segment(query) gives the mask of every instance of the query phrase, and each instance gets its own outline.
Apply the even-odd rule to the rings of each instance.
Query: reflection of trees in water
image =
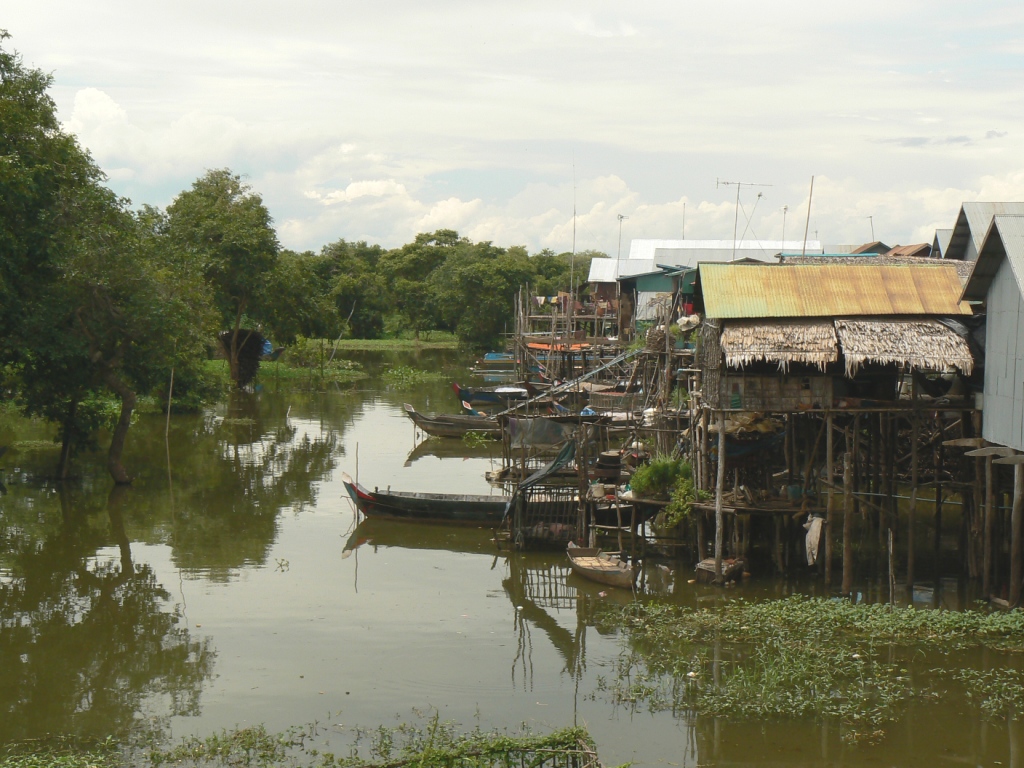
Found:
[[[109,532],[104,532],[75,510],[69,494],[61,493],[59,509],[38,504],[4,505],[2,554],[0,559],[0,694],[0,741],[30,738],[49,733],[101,735],[128,731],[152,697],[159,697],[170,705],[168,714],[197,714],[202,683],[212,673],[213,655],[207,640],[194,640],[180,622],[180,615],[148,564],[134,565],[120,510],[128,488],[115,488],[107,502]],[[113,557],[96,556],[102,541],[112,538],[119,552]],[[48,519],[47,531],[40,530],[39,520]]]

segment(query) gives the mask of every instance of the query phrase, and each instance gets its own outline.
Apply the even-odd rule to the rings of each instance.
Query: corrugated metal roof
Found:
[[[588,277],[588,282],[597,282],[599,283],[608,282],[615,283],[617,278],[616,268],[618,263],[616,259],[608,258],[593,258],[590,264],[590,269]]]
[[[733,240],[640,239],[632,239],[627,259],[642,259],[649,260],[657,258],[656,251],[661,250],[684,251],[700,250],[707,251],[724,251],[731,257],[734,246]],[[804,245],[802,240],[779,241],[761,240],[738,240],[735,244],[735,251],[753,251],[764,252],[768,257],[782,251],[801,251]],[[809,240],[806,244],[806,252],[822,252],[821,241]],[[743,256],[750,256],[748,252]]]
[[[981,250],[982,244],[994,216],[999,215],[1024,215],[1024,202],[964,202],[959,212],[947,247],[943,254],[943,258],[974,261]]]
[[[953,229],[936,229],[935,236],[933,242],[933,251],[931,256],[935,258],[945,258],[950,242],[953,233]]]
[[[982,301],[986,299],[989,287],[1005,257],[1009,262],[1014,276],[1020,289],[1024,294],[1024,215],[996,215],[993,219],[990,227],[980,248],[978,259],[974,263],[974,268],[963,292],[963,300]]]
[[[699,268],[706,316],[717,319],[773,317],[848,317],[882,315],[948,315],[971,314],[969,306],[960,304],[961,284],[954,265],[937,261],[933,264],[909,265],[852,264],[770,265],[703,264]]]

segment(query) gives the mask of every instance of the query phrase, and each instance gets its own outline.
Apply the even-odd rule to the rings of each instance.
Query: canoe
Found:
[[[496,526],[501,523],[511,497],[505,496],[470,495],[426,493],[368,490],[357,483],[348,475],[343,472],[342,477],[346,490],[360,512],[368,518],[374,518],[460,525],[485,525]]]
[[[618,556],[603,552],[599,549],[579,547],[570,541],[567,551],[571,566],[574,572],[583,577],[605,585],[627,589],[632,589],[635,582],[636,572],[636,567],[621,560]]]
[[[477,416],[460,414],[442,415],[431,417],[418,413],[412,405],[404,403],[404,409],[408,417],[423,431],[432,436],[441,437],[463,437],[469,432],[475,432],[496,438],[500,437],[501,427],[496,419],[485,416]]]
[[[507,406],[509,402],[528,399],[529,391],[526,387],[516,386],[506,386],[471,388],[462,386],[454,381],[452,386],[460,402],[467,402],[473,404],[486,404]]]

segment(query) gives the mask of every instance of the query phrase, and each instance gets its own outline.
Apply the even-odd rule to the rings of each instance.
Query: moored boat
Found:
[[[528,399],[530,392],[525,386],[507,386],[472,388],[463,386],[454,381],[452,386],[460,402],[467,402],[473,404],[486,404],[506,406],[511,402]]]
[[[595,548],[589,548],[579,547],[570,541],[567,551],[571,566],[574,572],[583,577],[605,585],[627,589],[632,589],[638,572],[635,566],[625,562],[616,555],[609,554]]]
[[[408,417],[424,432],[430,435],[440,437],[456,437],[460,438],[471,432],[478,433],[497,438],[501,433],[501,427],[497,420],[492,417],[462,414],[440,415],[432,417],[421,414],[410,404],[404,404],[404,409]]]
[[[375,518],[462,525],[484,525],[497,526],[502,520],[511,497],[499,496],[407,492],[375,489],[371,492],[357,483],[347,474],[343,473],[342,478],[346,490],[360,512],[369,518]]]

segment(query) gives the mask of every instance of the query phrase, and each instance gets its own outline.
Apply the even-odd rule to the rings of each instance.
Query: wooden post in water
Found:
[[[725,412],[719,409],[718,416],[719,437],[718,442],[718,458],[716,492],[716,511],[715,570],[716,583],[721,583],[722,579],[723,518],[723,491],[725,472],[726,447]]]
[[[994,505],[993,462],[994,457],[1007,457],[1015,453],[1012,449],[996,446],[990,446],[966,452],[965,455],[974,457],[978,460],[985,458],[985,505],[983,537],[982,592],[985,599],[990,598],[992,581],[992,549],[993,545],[992,536],[995,513]]]
[[[996,459],[994,464],[1012,464],[1014,468],[1014,475],[1013,498],[1011,512],[1010,582],[1009,587],[1008,601],[1011,608],[1018,607],[1021,599],[1022,581],[1024,574],[1022,570],[1024,554],[1022,547],[1022,509],[1024,505],[1024,454],[1017,454],[1013,456]]]
[[[913,405],[911,439],[911,492],[908,517],[907,540],[908,553],[907,568],[907,585],[911,592],[911,602],[913,592],[915,557],[915,522],[917,509],[919,462],[918,452],[919,430],[919,422],[917,406],[918,388],[916,374],[913,378]]]
[[[843,523],[843,540],[842,563],[843,570],[841,592],[845,595],[850,595],[852,591],[853,567],[852,540],[853,500],[853,492],[851,456],[849,441],[849,434],[847,434],[847,449],[844,454],[843,459],[844,518]]]
[[[940,555],[942,520],[942,481],[943,458],[942,441],[938,438],[935,443],[934,454],[935,516],[934,549],[936,561],[936,574],[940,565]],[[936,422],[940,439],[942,434],[942,419],[937,415]]]
[[[834,498],[833,443],[833,416],[830,410],[826,417],[826,429],[827,435],[826,439],[827,489],[825,537],[825,568],[824,583],[827,590],[830,586],[831,580],[833,549],[833,537],[832,533],[834,512],[833,505]]]

